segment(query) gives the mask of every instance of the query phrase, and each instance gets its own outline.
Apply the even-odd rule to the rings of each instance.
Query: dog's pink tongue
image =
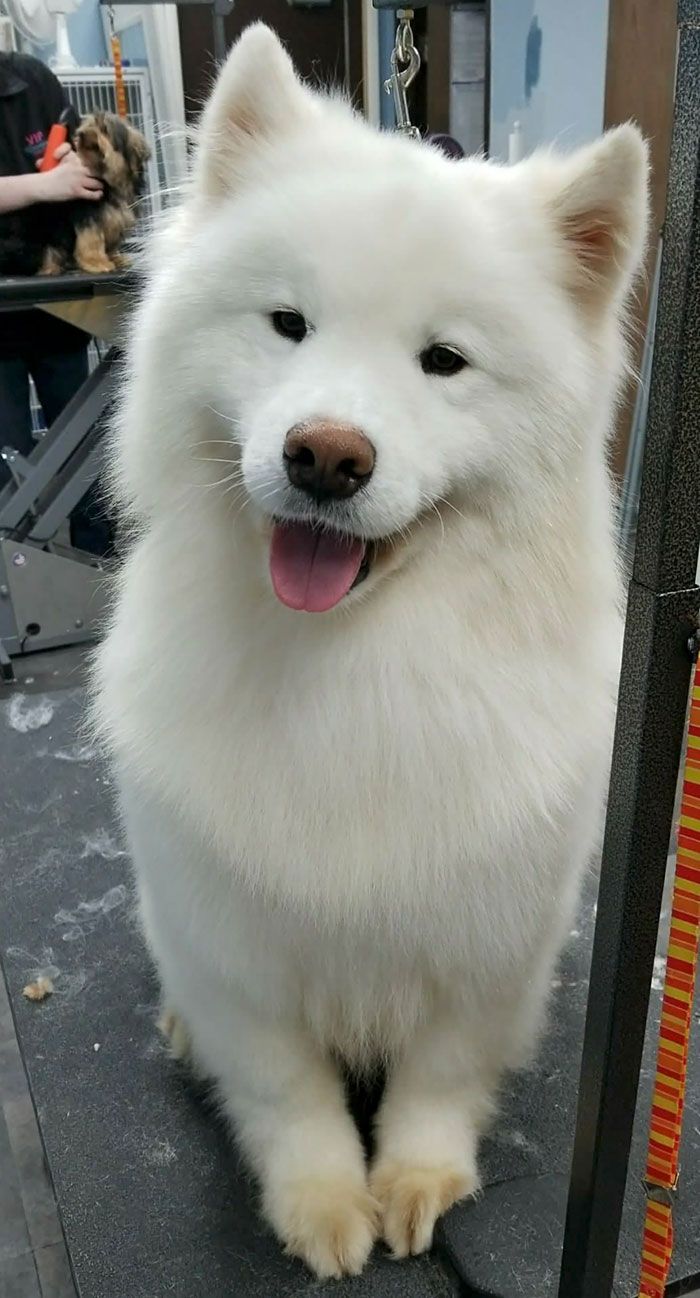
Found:
[[[335,606],[347,594],[356,578],[364,556],[364,544],[359,540],[319,531],[303,524],[280,524],[274,526],[270,554],[270,572],[275,593],[281,601],[290,608],[312,612],[324,612]]]

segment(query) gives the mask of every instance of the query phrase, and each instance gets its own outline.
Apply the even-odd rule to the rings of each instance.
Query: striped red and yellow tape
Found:
[[[669,943],[660,1024],[656,1074],[653,1094],[646,1173],[647,1201],[642,1250],[640,1298],[664,1298],[673,1251],[673,1197],[679,1176],[679,1155],[700,931],[700,662],[698,658],[693,682],[682,794]]]

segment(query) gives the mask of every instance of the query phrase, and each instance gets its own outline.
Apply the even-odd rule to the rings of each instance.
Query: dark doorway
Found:
[[[346,85],[356,102],[361,104],[362,88],[362,7],[358,0],[334,0],[327,6],[307,8],[289,4],[287,0],[236,0],[233,11],[226,20],[226,36],[229,47],[251,22],[264,21],[280,34],[302,76],[318,84]],[[186,112],[189,120],[196,117],[210,87],[214,74],[213,41],[211,11],[207,4],[178,7]]]

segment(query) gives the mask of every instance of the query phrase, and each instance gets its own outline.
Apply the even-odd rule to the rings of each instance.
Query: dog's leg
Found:
[[[299,1256],[321,1277],[358,1273],[367,1259],[378,1230],[378,1210],[368,1188],[364,1150],[348,1109],[339,1070],[303,1027],[296,961],[289,959],[276,927],[253,899],[243,890],[232,905],[232,883],[226,874],[221,906],[210,905],[222,866],[196,832],[125,780],[122,785],[122,807],[134,859],[142,929],[159,971],[166,1013],[161,1023],[179,1055],[185,1049],[189,1066],[214,1083],[243,1149],[261,1180],[263,1211],[290,1253]]]
[[[258,1010],[241,1005],[230,990],[211,990],[198,1015],[188,1014],[194,1051],[209,1075],[215,1077],[221,1098],[244,1150],[261,1180],[264,1213],[289,1252],[301,1258],[321,1278],[361,1272],[378,1232],[378,1211],[367,1185],[366,1166],[359,1136],[346,1106],[341,1080],[335,1066],[297,1024],[283,1021],[265,1021]]]
[[[127,269],[131,264],[133,259],[119,250],[126,236],[135,227],[135,221],[131,210],[123,203],[118,204],[108,204],[104,210],[102,220],[107,255],[112,259],[117,269]]]
[[[461,1022],[444,1020],[425,1027],[408,1047],[390,1077],[377,1120],[377,1153],[369,1184],[381,1207],[383,1237],[397,1258],[429,1249],[436,1219],[455,1202],[477,1192],[479,1185],[476,1154],[479,1135],[491,1111],[491,1086],[474,1071],[473,1060],[479,1057],[478,1042],[470,1041]]]
[[[78,268],[89,274],[98,274],[116,270],[114,261],[108,256],[105,243],[104,232],[98,224],[92,223],[77,231],[74,255],[75,261]]]
[[[63,258],[57,250],[49,247],[44,252],[39,274],[46,275],[54,275],[62,273],[64,266]]]
[[[560,902],[535,953],[515,973],[501,979],[494,970],[492,995],[477,1013],[474,1002],[468,1004],[466,1015],[454,1007],[445,1007],[408,1042],[390,1077],[377,1120],[377,1151],[369,1186],[381,1206],[384,1238],[397,1257],[422,1252],[430,1246],[436,1219],[453,1203],[478,1192],[477,1145],[494,1112],[499,1082],[505,1070],[524,1065],[544,1024],[544,1013],[562,927],[575,891],[570,888],[571,897]]]

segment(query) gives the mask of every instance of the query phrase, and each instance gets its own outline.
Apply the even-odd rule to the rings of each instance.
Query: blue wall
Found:
[[[120,36],[121,44],[122,59],[134,65],[147,65],[146,48],[142,27],[140,23],[125,30]]]
[[[83,67],[93,67],[112,61],[104,34],[102,16],[104,10],[97,0],[83,0],[79,8],[68,17],[68,32],[72,51],[79,65]],[[136,65],[146,65],[146,50],[141,23],[127,28],[121,35],[122,59]],[[49,61],[54,52],[54,45],[37,50],[43,61]]]
[[[536,145],[559,141],[564,149],[589,140],[601,132],[603,117],[608,18],[608,0],[492,0],[491,39],[491,154],[507,159],[509,134],[516,119],[522,123],[525,151],[530,152]]]
[[[84,0],[78,10],[68,17],[68,31],[72,51],[80,66],[96,66],[108,59],[102,24],[102,9],[96,0]]]

